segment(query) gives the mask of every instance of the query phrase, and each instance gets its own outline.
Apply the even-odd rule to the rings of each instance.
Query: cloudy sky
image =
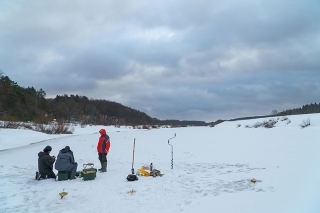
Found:
[[[0,0],[0,70],[12,80],[25,87],[31,86],[46,91],[48,97],[66,94],[76,94],[90,98],[114,101],[146,113],[152,117],[163,119],[196,120],[211,121],[238,117],[270,114],[272,110],[281,111],[320,101],[320,0],[314,0],[177,0],[173,1],[133,0],[57,0],[53,1],[37,0]]]

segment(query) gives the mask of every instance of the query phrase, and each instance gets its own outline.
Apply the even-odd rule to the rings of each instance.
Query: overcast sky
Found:
[[[90,98],[114,101],[138,110],[158,119],[199,120],[208,121],[258,115],[268,115],[273,110],[281,111],[320,101],[320,0],[314,0],[178,0],[134,0],[94,0],[57,0],[53,1],[37,0],[0,0],[0,68],[2,72],[23,87],[33,86],[37,90],[41,88],[47,93],[47,97],[66,94],[76,94]]]

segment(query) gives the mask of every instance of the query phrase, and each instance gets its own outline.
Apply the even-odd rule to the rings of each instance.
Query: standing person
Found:
[[[101,162],[101,169],[97,169],[102,172],[106,172],[107,170],[107,155],[109,151],[110,145],[110,139],[108,135],[106,134],[106,130],[104,129],[99,130],[100,136],[98,143],[97,148],[100,164]]]
[[[76,177],[77,164],[78,166],[77,162],[75,162],[73,153],[68,145],[65,148],[61,149],[57,157],[57,160],[55,164],[55,169],[62,172],[67,171],[71,171],[70,178],[70,180],[75,179],[76,179],[75,175]]]
[[[55,180],[56,176],[55,173],[53,171],[53,165],[55,161],[56,157],[54,156],[50,156],[50,151],[51,153],[52,147],[50,146],[46,146],[43,151],[38,153],[38,165],[39,175],[40,177],[37,175],[36,179],[41,178],[39,179],[54,178]]]

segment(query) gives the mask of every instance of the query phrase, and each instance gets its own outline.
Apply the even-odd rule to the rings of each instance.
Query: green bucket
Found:
[[[58,181],[62,181],[67,180],[69,179],[70,171],[62,171],[64,172],[59,171],[58,174]]]

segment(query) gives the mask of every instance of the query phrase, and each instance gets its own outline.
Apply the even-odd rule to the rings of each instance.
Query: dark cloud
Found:
[[[282,110],[318,101],[320,68],[320,3],[316,1],[252,1],[247,0],[235,1],[148,1],[144,0],[132,1],[106,1],[100,0],[93,2],[80,0],[76,3],[59,0],[52,2],[44,2],[39,0],[23,1],[7,1],[0,2],[0,69],[13,80],[24,86],[31,86],[44,89],[50,97],[59,94],[77,94],[95,98],[113,100],[145,112],[160,119],[203,120],[209,121],[221,118],[230,118],[270,113],[272,109]]]

